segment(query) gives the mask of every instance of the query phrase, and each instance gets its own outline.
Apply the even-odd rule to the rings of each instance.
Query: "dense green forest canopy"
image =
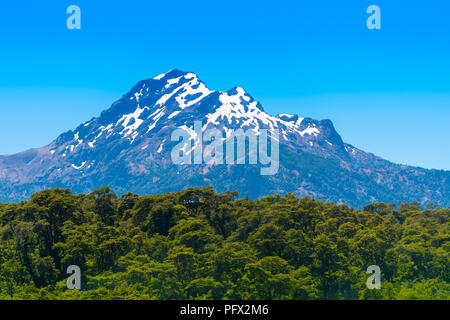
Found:
[[[129,193],[119,197],[106,186],[88,194],[73,195],[70,190],[56,189],[35,193],[28,202],[0,204],[0,299],[450,299],[449,269],[449,210],[431,204],[422,209],[419,203],[404,203],[397,207],[392,204],[374,203],[359,211],[342,204],[325,203],[308,197],[300,199],[291,194],[268,196],[257,200],[239,199],[236,191],[218,194],[210,187],[188,189],[177,193],[143,196]],[[69,290],[66,286],[68,265],[79,265],[82,276],[82,290]],[[366,268],[371,265],[379,265],[382,273],[381,290],[368,290]]]

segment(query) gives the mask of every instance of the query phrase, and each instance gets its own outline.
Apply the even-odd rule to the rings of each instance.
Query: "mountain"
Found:
[[[387,202],[398,203],[404,201],[432,202],[442,206],[450,206],[450,171],[432,170],[395,164],[343,142],[330,120],[315,120],[294,115],[282,114],[273,116],[265,112],[261,104],[239,86],[225,92],[211,90],[193,73],[173,70],[154,78],[141,81],[99,116],[61,135],[47,146],[13,155],[0,156],[0,201],[9,202],[25,199],[34,193],[46,188],[69,188],[78,193],[87,193],[101,186],[109,186],[120,194],[128,192],[143,194],[170,192],[189,187],[211,185],[218,191],[235,190],[254,198],[269,194],[292,192],[300,196],[312,196],[319,199],[360,207],[373,202]],[[171,141],[171,133],[178,128],[183,128],[190,132],[192,142],[197,139],[193,130],[195,121],[202,121],[203,130],[215,128],[227,133],[239,129],[267,129],[270,137],[275,130],[279,130],[280,154],[278,172],[273,175],[260,175],[260,164],[230,165],[192,164],[175,165],[171,159],[171,151],[178,141]]]

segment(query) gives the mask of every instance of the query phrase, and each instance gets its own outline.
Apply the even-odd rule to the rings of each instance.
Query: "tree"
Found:
[[[116,213],[115,202],[117,199],[117,195],[108,187],[102,187],[89,194],[94,200],[94,210],[99,216],[102,222],[107,225],[113,225],[115,220]]]

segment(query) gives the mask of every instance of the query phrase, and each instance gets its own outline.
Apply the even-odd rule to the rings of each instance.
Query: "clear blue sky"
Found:
[[[415,0],[271,1],[228,0],[224,1],[158,1],[32,0],[1,2],[0,9],[0,112],[2,122],[0,129],[0,154],[14,153],[47,144],[60,134],[97,115],[141,79],[150,78],[174,68],[195,72],[213,90],[227,90],[234,86],[241,86],[258,99],[269,113],[294,113],[319,119],[328,118],[332,120],[345,141],[392,161],[431,168],[450,169],[450,2],[442,0]],[[73,3],[79,5],[82,11],[82,30],[66,29],[66,8]],[[382,9],[382,30],[367,30],[366,25],[366,8],[373,3]]]

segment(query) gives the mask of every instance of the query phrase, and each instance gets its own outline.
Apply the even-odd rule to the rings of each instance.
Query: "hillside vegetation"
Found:
[[[432,205],[422,209],[418,203],[403,203],[397,208],[390,204],[376,203],[359,210],[306,197],[301,199],[291,194],[268,196],[257,200],[237,199],[237,192],[216,193],[211,187],[188,189],[177,193],[143,196],[129,193],[119,197],[106,186],[86,195],[75,195],[69,190],[57,189],[47,190],[34,194],[29,201],[0,205],[0,299],[450,299],[449,269],[449,210]],[[79,265],[82,275],[82,290],[69,290],[66,286],[68,265]],[[381,290],[370,290],[366,287],[367,269],[371,265],[378,265],[382,271]]]

